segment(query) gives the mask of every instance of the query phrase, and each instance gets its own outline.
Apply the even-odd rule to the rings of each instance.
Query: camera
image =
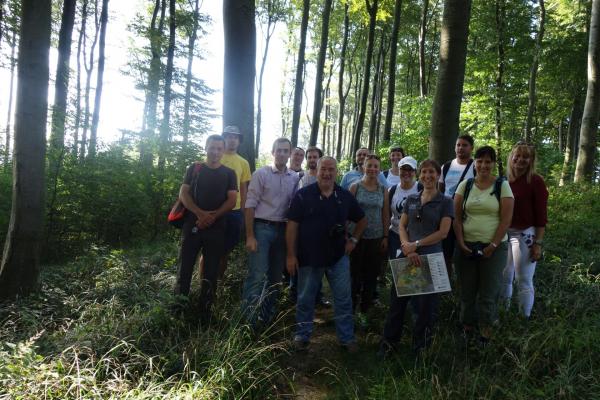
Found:
[[[328,234],[330,238],[336,238],[344,235],[345,231],[345,226],[341,224],[334,224],[329,230]]]
[[[486,246],[486,244],[480,242],[476,242],[469,246],[468,247],[470,248],[471,252],[469,259],[473,260],[477,260],[483,257],[484,255],[483,250]]]

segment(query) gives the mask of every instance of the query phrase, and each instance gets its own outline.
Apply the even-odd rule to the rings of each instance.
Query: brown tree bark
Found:
[[[88,156],[93,159],[96,155],[97,139],[97,134],[100,114],[103,84],[103,77],[105,66],[105,56],[106,34],[108,18],[108,4],[109,0],[102,0],[102,9],[100,19],[100,30],[99,47],[98,66],[93,115],[92,121],[89,150]]]
[[[15,148],[13,168],[13,187],[11,216],[0,269],[0,299],[7,299],[27,294],[37,289],[39,285],[41,241],[43,236],[44,199],[45,189],[44,181],[46,140],[46,126],[48,102],[49,56],[51,29],[51,0],[22,0],[22,7],[18,70],[18,82],[16,102],[15,133]]]
[[[539,17],[538,30],[532,64],[530,70],[529,86],[528,107],[527,116],[525,124],[525,138],[529,143],[532,139],[532,126],[533,116],[535,112],[536,104],[536,81],[540,57],[541,55],[545,26],[545,5],[544,0],[538,0],[539,2],[540,13]]]
[[[399,31],[401,16],[402,0],[395,0],[394,17],[390,48],[390,54],[388,70],[387,106],[384,127],[383,142],[389,143],[391,136],[392,122],[394,110],[395,97],[396,75],[397,46]]]
[[[587,74],[588,78],[587,85],[587,91],[579,138],[578,154],[574,180],[574,182],[590,182],[594,174],[597,145],[598,124],[600,117],[600,0],[593,0],[592,5],[589,35]]]
[[[224,71],[223,94],[223,125],[238,125],[243,135],[243,140],[239,152],[249,162],[252,172],[255,168],[254,139],[254,98],[256,43],[255,20],[255,0],[223,0],[224,29]]]
[[[441,34],[439,70],[432,110],[431,137],[429,149],[429,157],[443,163],[454,157],[454,143],[458,135],[460,111],[463,89],[471,6],[471,0],[445,0],[443,13]]]
[[[296,65],[296,73],[294,89],[294,98],[292,120],[292,129],[291,138],[292,146],[297,146],[299,125],[302,106],[303,84],[305,57],[306,37],[307,33],[310,5],[310,0],[303,0],[303,8],[300,33],[300,40]]]
[[[314,95],[313,112],[311,132],[309,142],[309,146],[314,146],[317,142],[320,123],[319,124],[323,102],[322,100],[324,67],[327,54],[327,49],[329,29],[329,22],[332,5],[332,0],[325,0],[322,16],[321,36],[320,45],[316,68]]]

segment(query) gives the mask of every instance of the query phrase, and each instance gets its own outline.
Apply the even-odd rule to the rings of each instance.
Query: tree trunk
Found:
[[[323,81],[324,67],[327,53],[327,49],[329,25],[329,21],[331,10],[332,0],[325,0],[325,2],[322,17],[322,21],[320,47],[317,61],[315,81],[313,115],[313,122],[309,141],[309,145],[312,146],[316,145],[318,136],[320,116],[322,109],[322,101]]]
[[[294,99],[292,121],[292,126],[291,141],[293,147],[297,145],[299,125],[302,106],[303,84],[305,57],[306,37],[307,33],[310,5],[310,0],[303,0],[303,9],[300,33],[300,41],[296,66],[296,73],[294,89]]]
[[[15,147],[13,169],[12,205],[10,221],[0,269],[0,300],[28,294],[39,287],[41,241],[43,236],[44,198],[45,186],[44,182],[46,137],[47,102],[49,71],[49,54],[51,31],[51,0],[23,0],[22,5],[15,125]]]
[[[76,0],[64,0],[63,7],[61,25],[59,34],[58,51],[58,59],[56,71],[55,91],[54,102],[52,110],[52,117],[50,143],[49,153],[50,159],[50,171],[54,170],[64,146],[65,126],[66,112],[70,71],[70,64],[72,36],[76,10]]]
[[[200,5],[199,0],[195,0],[194,5],[192,29],[189,34],[188,43],[187,66],[184,105],[183,134],[183,144],[185,147],[189,143],[190,125],[190,115],[191,100],[192,78],[193,77],[192,70],[194,57],[195,45],[197,38],[197,31],[199,27],[199,7]]]
[[[578,154],[574,180],[576,183],[581,182],[590,182],[594,174],[595,159],[597,148],[597,143],[598,123],[600,115],[600,39],[600,0],[592,0],[592,11],[589,34],[588,57],[588,78],[587,91],[579,138]]]
[[[439,69],[432,111],[431,136],[429,151],[429,157],[443,163],[454,157],[454,143],[459,133],[459,121],[464,79],[471,6],[471,0],[445,0],[442,22]]]
[[[272,10],[273,6],[272,1],[269,1],[267,7],[268,18],[267,23],[265,41],[265,46],[262,57],[260,70],[258,83],[257,96],[256,130],[255,144],[255,148],[254,150],[255,154],[259,154],[260,139],[262,118],[262,103],[263,81],[264,70],[266,65],[270,42],[276,26],[276,21],[272,14]]]
[[[73,131],[73,146],[72,153],[75,158],[78,154],[79,144],[79,131],[81,124],[81,117],[82,113],[81,104],[81,75],[82,69],[81,60],[85,44],[87,17],[87,8],[88,2],[87,0],[83,0],[81,15],[81,24],[78,37],[77,54],[77,71],[76,92],[75,119]]]
[[[368,148],[373,150],[375,145],[375,137],[376,133],[378,97],[380,89],[380,78],[384,55],[385,37],[385,32],[382,30],[375,68],[375,72],[373,89],[371,99],[371,104],[368,134]]]
[[[384,126],[383,141],[388,144],[391,138],[392,121],[394,112],[396,67],[397,53],[397,46],[401,16],[402,0],[395,0],[394,15],[394,19],[392,31],[390,50],[390,54],[388,70],[388,75],[387,106]]]
[[[5,149],[3,164],[5,169],[8,169],[9,165],[9,157],[11,146],[11,138],[12,118],[13,110],[14,88],[14,84],[15,70],[17,62],[15,55],[15,51],[17,46],[17,42],[16,29],[13,31],[11,45],[10,72],[9,95],[8,103],[7,122],[6,126]]]
[[[170,138],[170,110],[172,93],[171,89],[172,83],[174,64],[175,39],[176,31],[176,0],[169,0],[169,37],[167,53],[167,63],[165,71],[165,78],[163,102],[163,117],[161,122],[159,142],[159,151],[158,166],[161,176],[165,168],[167,148]]]
[[[99,49],[98,66],[96,87],[95,91],[94,110],[92,119],[92,123],[90,139],[89,152],[88,156],[93,159],[96,154],[98,125],[99,121],[101,105],[101,101],[103,86],[103,78],[105,62],[105,52],[106,34],[108,18],[108,4],[109,0],[102,0],[102,9],[100,19],[100,30]]]
[[[495,108],[495,131],[497,158],[497,165],[499,177],[504,175],[502,163],[502,114],[504,95],[504,83],[503,81],[505,65],[504,36],[505,17],[506,13],[504,0],[496,0],[495,9],[495,17],[497,33],[497,66],[496,85]]]
[[[571,180],[572,165],[576,147],[575,146],[576,137],[579,130],[582,115],[581,100],[578,94],[574,99],[569,119],[569,122],[564,153],[564,159],[559,182],[559,186],[563,186]]]
[[[359,112],[354,135],[352,152],[354,153],[360,147],[361,135],[363,129],[366,112],[369,90],[371,64],[373,53],[376,20],[378,5],[378,0],[365,0],[369,16],[369,30],[363,77],[362,90]]]
[[[539,0],[540,11],[538,29],[533,59],[530,71],[529,86],[528,108],[525,129],[525,140],[531,143],[532,137],[531,127],[536,105],[536,80],[538,69],[539,61],[541,54],[545,23],[545,5],[544,0]]]
[[[347,2],[344,6],[344,27],[341,53],[340,60],[340,66],[338,78],[338,122],[337,128],[336,159],[340,160],[342,149],[343,127],[343,122],[348,91],[350,89],[351,83],[348,85],[348,89],[344,93],[344,78],[349,31],[349,19],[348,12],[349,6]]]
[[[87,132],[89,128],[90,107],[90,103],[89,99],[91,87],[91,80],[94,67],[94,57],[95,49],[97,44],[100,26],[97,9],[97,0],[94,5],[95,32],[89,56],[89,66],[86,61],[85,32],[84,30],[84,43],[83,48],[84,68],[86,71],[86,84],[84,98],[85,106],[83,128],[80,151],[80,159],[83,160],[86,154],[87,138]]]
[[[237,125],[240,129],[244,136],[240,149],[240,154],[249,162],[252,172],[255,168],[255,158],[253,141],[254,137],[254,96],[256,44],[255,19],[255,0],[224,0],[223,5],[224,27],[224,72],[223,95],[223,125]]]
[[[425,71],[426,67],[425,62],[425,42],[427,30],[427,18],[428,12],[429,0],[424,0],[423,5],[420,28],[419,33],[419,80],[420,96],[423,98],[427,96],[426,72]]]

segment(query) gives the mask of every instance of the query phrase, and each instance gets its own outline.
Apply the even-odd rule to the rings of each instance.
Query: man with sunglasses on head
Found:
[[[356,151],[355,158],[356,168],[348,172],[343,176],[340,186],[345,189],[348,190],[351,185],[356,182],[360,180],[363,176],[365,172],[363,167],[366,156],[370,154],[370,152],[367,148],[361,147]],[[378,180],[384,187],[388,188],[389,186],[383,172],[379,172]]]

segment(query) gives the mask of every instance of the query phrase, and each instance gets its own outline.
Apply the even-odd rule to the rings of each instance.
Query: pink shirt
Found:
[[[283,171],[279,171],[275,166],[266,166],[255,171],[250,181],[245,207],[255,209],[255,218],[265,219],[271,221],[287,221],[287,213],[293,196],[298,188],[299,176],[297,173],[287,168]]]

